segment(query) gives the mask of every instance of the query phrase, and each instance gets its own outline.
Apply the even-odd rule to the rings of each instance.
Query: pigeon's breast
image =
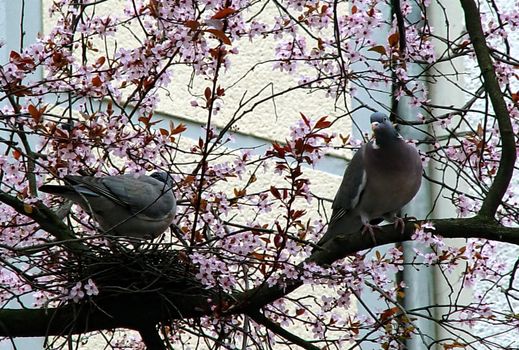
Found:
[[[389,212],[395,212],[399,210],[410,201],[416,195],[421,183],[421,174],[422,170],[420,157],[417,152],[413,147],[402,142],[398,149],[375,149],[369,146],[366,150],[365,161],[365,168],[367,176],[366,186],[359,205],[359,209],[365,213],[371,219],[380,217]]]

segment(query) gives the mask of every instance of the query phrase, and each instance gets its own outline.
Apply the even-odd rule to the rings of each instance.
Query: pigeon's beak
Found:
[[[375,131],[376,127],[377,128],[379,124],[379,122],[373,122],[372,124],[371,122],[371,127],[372,131]]]

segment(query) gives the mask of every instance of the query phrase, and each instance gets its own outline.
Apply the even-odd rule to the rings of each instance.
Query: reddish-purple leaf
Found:
[[[225,7],[227,8],[224,8],[215,13],[212,17],[212,19],[222,19],[236,12],[236,10],[230,7]]]
[[[227,45],[231,45],[232,44],[230,39],[227,37],[223,31],[215,29],[207,29],[204,31],[211,33],[225,44]]]

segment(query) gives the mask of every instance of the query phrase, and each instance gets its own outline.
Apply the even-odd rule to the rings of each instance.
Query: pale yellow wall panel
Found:
[[[301,75],[311,75],[311,71],[301,62],[299,72],[293,75],[273,69],[273,62],[265,62],[274,59],[274,49],[279,41],[271,37],[267,38],[256,38],[252,41],[244,37],[226,48],[237,47],[239,54],[230,54],[231,64],[229,71],[223,70],[218,85],[226,90],[223,100],[223,108],[221,112],[212,116],[212,125],[223,127],[234,115],[244,94],[249,97],[267,87],[253,102],[248,104],[244,109],[250,108],[254,102],[297,85]],[[303,90],[293,91],[261,104],[237,123],[237,127],[240,132],[274,140],[284,141],[288,136],[290,126],[295,124],[300,118],[300,112],[313,119],[328,115],[332,118],[343,113],[344,105],[340,111],[336,111],[334,98],[329,98],[321,91],[310,94]],[[173,66],[172,82],[168,88],[159,91],[160,103],[157,111],[173,115],[178,115],[205,124],[209,116],[206,109],[191,107],[191,101],[197,99],[190,94],[188,87],[192,71],[189,66]],[[115,36],[106,38],[108,51],[104,53],[105,43],[100,40],[94,40],[94,46],[99,52],[90,52],[93,60],[100,56],[108,55],[112,58],[116,42],[118,47],[132,48],[137,46],[138,42],[129,30],[121,28]],[[111,0],[95,5],[95,14],[100,15],[114,14],[121,17],[125,0]],[[196,75],[190,92],[202,96],[206,87],[212,86],[212,82]],[[47,9],[53,0],[43,0],[43,14],[44,32],[48,33],[54,24],[57,16],[49,18]],[[271,24],[275,15],[279,15],[274,5],[269,5],[258,19]],[[334,125],[334,130],[345,135],[351,130],[350,118],[343,118]],[[143,33],[137,25],[130,25],[131,30],[138,35]],[[314,39],[307,38],[307,46],[312,47],[317,45]],[[204,99],[198,98],[198,103],[202,104]]]

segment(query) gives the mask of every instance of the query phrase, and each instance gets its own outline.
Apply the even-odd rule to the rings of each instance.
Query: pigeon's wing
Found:
[[[107,177],[79,176],[67,175],[65,179],[72,187],[75,191],[82,195],[88,198],[88,196],[97,197],[102,197],[108,199],[118,205],[122,207],[129,206],[117,193],[112,191],[109,187],[106,186],[105,181]],[[110,178],[121,178],[124,176],[111,176]]]
[[[363,161],[364,156],[365,146],[364,146],[356,152],[346,170],[339,188],[332,205],[333,211],[328,225],[332,225],[342,218],[350,211],[356,207],[359,202],[366,185],[367,177]]]
[[[165,183],[151,177],[144,175],[137,177],[130,175],[116,176],[103,178],[103,185],[116,197],[118,202],[124,203],[132,213],[145,215],[151,218],[161,218],[170,213],[174,204],[174,199],[172,193]]]

